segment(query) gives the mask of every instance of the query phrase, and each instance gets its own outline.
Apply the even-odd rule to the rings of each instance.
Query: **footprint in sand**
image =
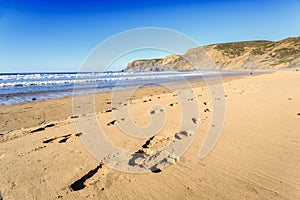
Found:
[[[157,166],[159,165],[156,165],[151,168],[151,172],[156,173],[160,173],[161,171],[161,169]]]
[[[80,117],[77,115],[73,115],[75,116],[71,116],[70,119],[75,119]]]
[[[208,108],[203,111],[205,112],[210,112],[214,111],[210,108]]]
[[[30,133],[33,133],[43,131],[47,128],[53,127],[56,125],[53,123],[49,123],[51,124],[45,124],[47,125],[38,128],[31,131]]]
[[[89,179],[93,177],[99,170],[100,169],[102,168],[103,164],[101,163],[98,165],[93,169],[88,172],[79,179],[73,182],[69,187],[70,190],[73,191],[78,191],[84,189],[86,187],[85,182]]]
[[[193,123],[196,124],[200,124],[201,123],[201,119],[199,118],[192,118]]]
[[[192,131],[188,130],[189,131],[182,131],[178,133],[176,133],[174,137],[176,138],[174,139],[179,139],[180,140],[186,137],[192,136]]]
[[[178,105],[177,101],[176,103],[173,103],[169,104],[169,106],[174,107],[177,103]]]
[[[149,138],[136,153],[134,153],[128,163],[131,166],[138,166],[142,168],[148,169],[152,172],[155,173],[159,173],[163,171],[161,169],[171,164],[175,164],[179,161],[179,157],[175,155],[174,155],[170,152],[164,150],[164,149],[153,152],[152,149],[155,146],[159,143],[163,143],[165,141],[167,142],[176,139],[180,140],[190,136],[192,135],[192,131],[188,130],[189,131],[182,131],[178,133],[175,134],[174,137],[158,136],[154,136]],[[151,163],[156,160],[157,160],[156,164],[151,166]],[[161,155],[166,155],[162,158]]]
[[[151,109],[150,114],[154,115],[153,114],[164,112],[164,110],[162,109],[154,109],[156,110],[152,110]]]
[[[174,164],[179,161],[179,157],[178,157],[174,155],[170,154],[166,159],[166,162],[172,164]]]
[[[167,166],[171,164],[175,164],[179,161],[179,157],[176,156],[172,154],[169,154],[169,155],[158,163],[153,166],[150,168],[151,172],[155,173],[159,173],[163,171],[162,170],[160,170]]]
[[[68,141],[68,140],[72,138],[76,138],[82,135],[82,133],[77,133],[75,134],[68,134],[63,136],[51,138],[43,141],[43,143],[48,144],[46,143],[51,143],[59,141],[57,142],[59,143],[64,143]]]
[[[119,120],[113,120],[106,124],[108,125],[106,126],[110,126],[115,125],[123,121],[124,121],[128,120],[126,118],[122,118]]]
[[[209,105],[209,102],[203,102],[204,105]]]
[[[112,121],[108,123],[107,122],[107,126],[109,126],[117,124],[119,122],[116,120],[114,120]]]
[[[117,110],[117,108],[113,107],[114,108],[104,110],[100,113],[108,113],[114,111],[112,110]]]
[[[145,103],[146,102],[152,101],[152,99],[150,99],[142,101]]]

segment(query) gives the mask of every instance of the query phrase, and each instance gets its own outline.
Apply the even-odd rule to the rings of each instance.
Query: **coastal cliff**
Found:
[[[202,69],[236,70],[245,69],[272,69],[295,68],[300,68],[300,37],[295,37],[293,38],[287,38],[276,42],[260,40],[262,41],[250,41],[227,43],[209,45],[188,50],[184,55],[173,55],[160,59],[140,60],[136,60],[128,64],[124,71],[130,72],[143,71],[166,71],[170,70],[187,71],[195,70],[195,68]]]

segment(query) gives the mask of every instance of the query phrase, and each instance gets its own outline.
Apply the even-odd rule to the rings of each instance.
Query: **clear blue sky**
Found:
[[[119,1],[107,0],[103,1],[89,0],[0,0],[0,72],[52,71],[77,71],[83,61],[92,49],[102,41],[115,34],[130,29],[142,27],[161,27],[173,29],[188,35],[202,45],[223,42],[260,39],[271,40],[279,40],[287,37],[300,36],[300,0],[190,0],[180,1],[176,0],[148,1]],[[141,54],[133,58],[147,58],[164,56],[164,52],[149,52]],[[131,58],[127,58],[114,69],[122,69]]]

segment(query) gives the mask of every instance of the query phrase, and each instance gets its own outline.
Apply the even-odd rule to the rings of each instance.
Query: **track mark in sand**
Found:
[[[142,148],[149,148],[151,142],[154,138],[156,136],[151,136],[153,137],[149,137],[151,138],[149,139],[145,142],[146,143],[142,145]]]
[[[39,146],[41,147],[37,147],[32,150],[32,153],[34,151],[38,151],[42,149],[46,148],[46,146]]]
[[[71,191],[76,191],[84,189],[86,187],[85,182],[92,177],[98,172],[98,170],[102,168],[103,164],[101,162],[97,167],[91,170],[79,179],[72,183],[69,187]]]
[[[175,103],[170,103],[169,106],[173,107],[177,104],[179,104],[177,102]]]
[[[152,152],[151,147],[153,147],[153,145],[162,140],[156,141],[154,141],[155,137],[156,136],[152,136],[142,145],[141,149],[140,149],[133,154],[132,153],[132,158],[129,160],[128,164],[131,166],[139,165],[141,167],[143,166],[144,162],[145,161],[147,156],[149,156]]]
[[[196,124],[200,124],[201,123],[201,119],[199,118],[192,118],[193,123]]]
[[[80,117],[78,115],[74,115],[69,118],[71,119],[75,119]]]
[[[27,152],[21,152],[16,155],[20,156],[24,156],[29,154],[33,152],[39,151],[47,147],[47,146],[44,145],[44,146],[37,147]],[[1,155],[0,157],[1,159]]]
[[[131,166],[137,166],[141,168],[148,169],[152,172],[154,173],[158,173],[162,172],[162,168],[171,164],[174,164],[179,161],[179,157],[175,155],[174,156],[172,149],[170,152],[165,150],[162,146],[162,150],[153,151],[152,149],[155,147],[159,147],[162,145],[166,145],[165,142],[169,143],[169,142],[177,140],[183,140],[188,137],[192,135],[192,131],[187,130],[189,131],[181,131],[169,137],[163,136],[153,136],[148,139],[141,147],[139,150],[134,153],[128,163]]]
[[[112,110],[117,110],[117,108],[114,108],[114,107],[110,109],[103,110],[102,113],[108,113],[114,111]]]
[[[162,109],[154,109],[156,110],[151,110],[150,113],[152,115],[157,113],[164,112],[164,110]]]
[[[32,131],[30,132],[32,133],[39,132],[45,130],[45,128],[43,127],[41,127],[36,129]]]
[[[52,123],[45,125],[45,129],[46,128],[54,127],[56,125]]]
[[[182,131],[177,133],[176,133],[174,137],[177,139],[181,140],[182,139],[185,137],[187,137],[192,136],[192,135],[191,131]]]
[[[149,155],[153,152],[152,151],[151,149],[156,146],[160,144],[163,144],[164,142],[168,142],[167,143],[172,140],[172,137],[169,137],[158,135],[154,136],[153,136],[148,139],[141,147],[142,148],[138,150],[137,153],[143,153],[147,155]]]
[[[78,137],[82,135],[82,133],[77,133],[75,134],[68,134],[63,136],[51,138],[43,141],[43,143],[53,143],[54,141],[58,141],[58,143],[64,143],[71,138]]]
[[[119,120],[113,120],[106,124],[108,125],[106,126],[110,126],[115,125],[123,121],[124,121],[128,120],[126,118],[122,118]]]
[[[143,103],[152,101],[152,99],[147,99],[149,100],[144,100]]]
[[[43,131],[47,128],[53,127],[56,125],[53,123],[49,123],[51,124],[48,124],[42,127],[37,128],[31,131],[30,133],[33,133]]]
[[[150,170],[152,171],[150,172],[156,173],[160,173],[162,170],[161,169],[156,166],[158,165],[154,165]]]
[[[116,120],[114,120],[112,121],[108,123],[107,122],[107,126],[109,126],[117,124],[119,122]]]
[[[212,109],[208,108],[207,108],[203,111],[206,112],[212,112]]]
[[[131,159],[128,162],[129,165],[131,166],[140,165],[138,166],[142,167],[144,159],[146,158],[143,151],[139,150],[137,152],[133,154]]]

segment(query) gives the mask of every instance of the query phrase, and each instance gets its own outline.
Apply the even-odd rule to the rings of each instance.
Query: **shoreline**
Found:
[[[19,104],[7,105],[0,105],[0,133],[2,134],[23,128],[29,128],[34,126],[38,126],[47,123],[51,123],[51,121],[57,121],[64,120],[72,116],[72,102],[73,96],[66,96],[66,97],[47,99],[39,100],[31,102],[24,102]],[[94,95],[97,100],[101,102],[106,102],[106,105],[104,104],[97,108],[96,112],[98,113],[102,110],[106,109],[111,105],[107,103],[110,97],[113,92],[120,92],[130,90],[130,88],[125,88],[127,89],[105,92],[101,92],[89,94],[76,95],[81,96]],[[149,85],[141,88],[138,88],[139,92],[137,96],[133,97],[133,99],[141,98],[148,95],[155,95],[162,94],[168,91],[162,86],[157,86]],[[250,75],[248,74],[232,74],[221,77],[223,83],[236,79],[247,77]],[[199,80],[195,80],[191,79],[193,80],[188,81],[192,87],[198,86],[199,87],[207,86],[203,79]],[[23,124],[17,124],[12,122],[19,121],[31,112],[33,113],[32,119],[29,123],[27,122]],[[181,87],[183,83],[177,82],[169,83],[165,85],[171,85]],[[11,125],[6,125],[10,122],[4,119],[13,117],[16,120],[10,121]],[[42,114],[44,110],[48,110],[50,109],[54,110],[49,114],[46,113]],[[264,73],[260,72],[251,76],[258,76],[262,74],[270,73],[272,72],[266,72]],[[12,111],[14,116],[6,116],[5,114],[11,113]],[[66,111],[63,113],[59,112],[62,108]],[[148,92],[148,89],[152,89],[152,92]],[[58,107],[53,107],[54,104]],[[22,113],[21,115],[18,113]]]
[[[191,72],[184,72],[183,76],[176,77],[176,74],[171,74],[175,72],[170,71],[154,73],[145,72],[140,74],[140,72],[134,73],[126,73],[127,75],[120,76],[124,72],[117,72],[115,73],[120,79],[118,83],[112,82],[108,85],[105,80],[103,85],[97,85],[100,84],[96,81],[92,81],[94,77],[90,79],[85,79],[85,83],[94,83],[87,85],[82,85],[79,83],[72,86],[67,84],[68,86],[64,84],[61,85],[57,84],[53,84],[54,79],[49,82],[53,82],[48,85],[43,85],[48,88],[43,88],[45,89],[40,88],[41,85],[34,85],[31,90],[28,84],[33,81],[29,77],[30,82],[26,84],[27,77],[23,81],[20,87],[18,82],[13,82],[18,86],[0,86],[0,98],[1,106],[7,106],[19,104],[29,102],[41,101],[43,100],[60,98],[73,96],[74,95],[87,95],[95,93],[108,92],[112,92],[116,91],[129,89],[133,88],[137,86],[137,84],[142,84],[146,87],[150,86],[156,82],[159,84],[172,85],[187,81],[191,82],[195,82],[201,81],[205,78],[212,78],[220,76],[223,77],[227,77],[242,76],[251,73],[251,71],[219,71],[209,70],[211,71]],[[136,75],[132,75],[135,74],[144,76],[145,74],[150,77],[156,75],[160,76],[169,75],[174,76],[173,79],[168,79],[158,78],[157,80],[153,79],[149,79],[141,80],[137,79],[132,82],[123,82],[128,78]],[[260,71],[256,70],[255,74],[270,73],[273,71]],[[73,82],[78,79],[76,78],[72,79],[64,80],[68,82]],[[63,74],[65,75],[73,76],[77,74],[73,72],[69,74],[65,73]],[[8,88],[15,92],[9,92],[5,89]],[[51,75],[52,73],[48,74],[43,72],[42,75]],[[3,83],[4,84],[12,84],[11,82]],[[38,73],[33,73],[36,75],[41,75]],[[108,79],[113,78],[108,75]],[[83,73],[86,74],[95,74],[93,73]],[[63,80],[55,80],[60,82]],[[30,74],[22,74],[25,75],[32,75]],[[46,79],[41,82],[47,81]],[[53,74],[57,75],[57,73],[53,73]],[[114,73],[107,73],[110,74],[114,74]],[[24,88],[22,91],[22,86]],[[39,89],[34,89],[36,87]],[[77,80],[81,81],[81,79]]]

